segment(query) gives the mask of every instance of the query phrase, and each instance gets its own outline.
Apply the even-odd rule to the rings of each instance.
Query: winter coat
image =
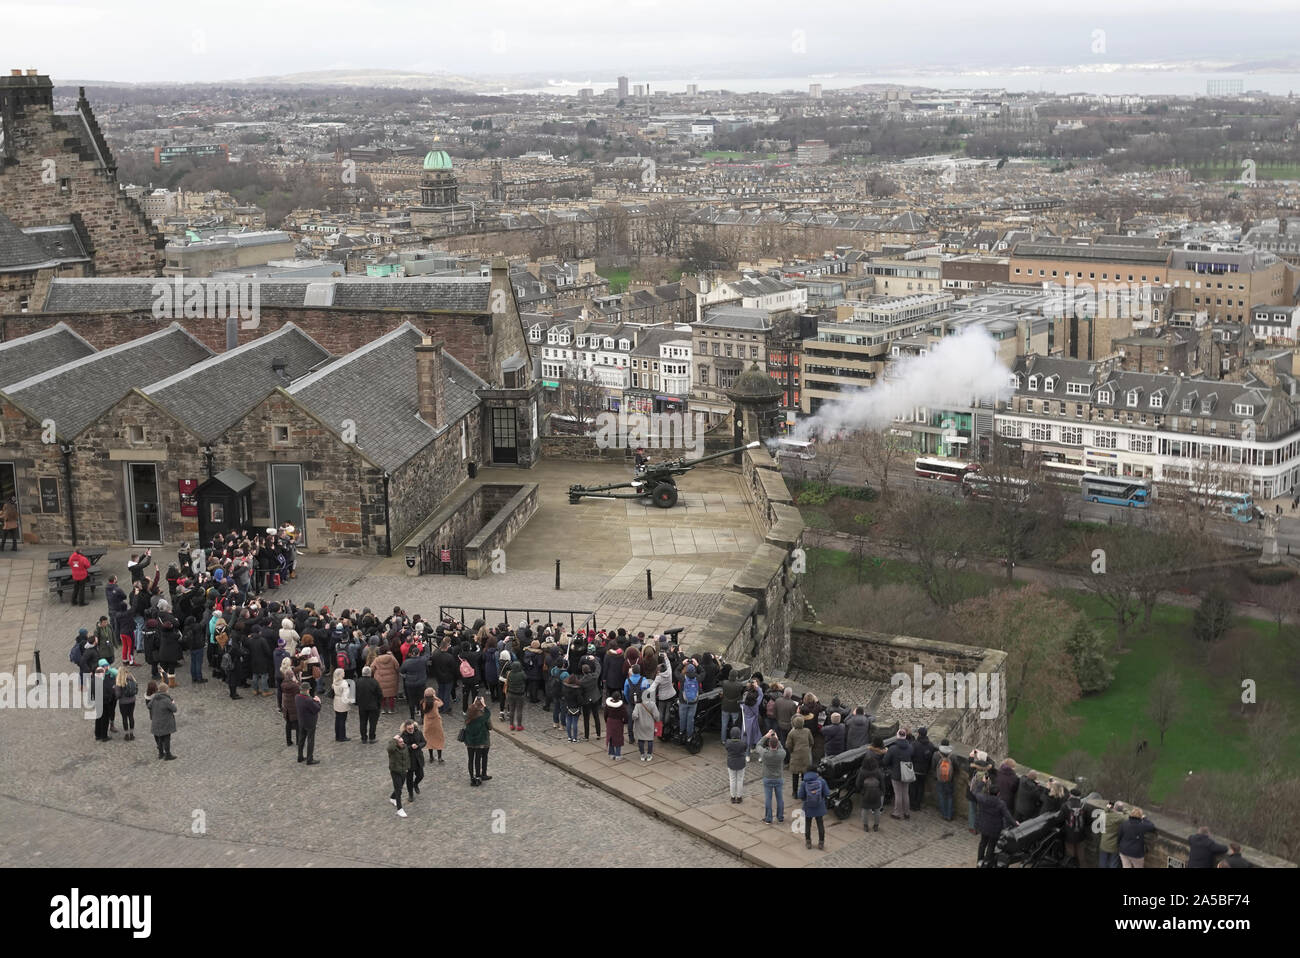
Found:
[[[655,724],[658,720],[657,710],[644,698],[633,711],[633,725],[634,735],[637,740],[653,741],[655,732]]]
[[[845,720],[845,750],[851,750],[869,744],[870,740],[870,721],[866,715],[853,714]]]
[[[175,720],[176,706],[170,694],[164,691],[158,691],[152,696],[146,697],[146,705],[150,713],[151,721],[151,735],[167,735],[175,733],[177,725]]]
[[[1001,797],[984,792],[977,796],[977,829],[982,836],[995,837],[1000,834],[1004,826],[1014,826],[1015,821],[1006,804]]]
[[[1228,852],[1227,846],[1219,844],[1210,836],[1198,833],[1189,837],[1188,842],[1190,851],[1188,864],[1187,868],[1215,868],[1215,858]]]
[[[845,750],[847,737],[846,727],[840,723],[830,723],[822,728],[825,744],[825,755],[829,757],[839,754]]]
[[[138,685],[133,677],[128,677],[127,684],[124,686],[117,687],[118,699],[119,704],[123,706],[127,706],[135,704],[138,693]]]
[[[1032,779],[1022,778],[1018,785],[1013,807],[1015,816],[1018,820],[1023,822],[1035,817],[1039,814],[1043,804],[1043,791]]]
[[[388,698],[393,698],[397,696],[399,691],[399,673],[400,667],[396,658],[386,651],[376,657],[372,669],[372,674],[380,686],[383,697]]]
[[[346,680],[341,680],[332,684],[333,698],[333,711],[336,713],[347,713],[352,703],[349,697],[351,690],[350,686]]]
[[[91,565],[87,557],[74,550],[68,561],[68,567],[71,571],[71,577],[74,582],[79,582],[87,579]]]
[[[389,740],[387,748],[391,773],[405,776],[410,771],[411,755],[411,750],[400,737],[394,737]]]
[[[882,764],[884,768],[888,770],[891,780],[895,782],[900,782],[902,777],[902,764],[911,761],[913,757],[913,749],[912,744],[904,739],[899,739],[889,746]]]
[[[762,776],[765,781],[776,781],[783,780],[784,774],[784,761],[786,754],[785,749],[779,745],[775,748],[768,748],[765,743],[760,743],[759,747],[753,753],[760,763],[762,768]]]
[[[265,637],[259,633],[250,637],[248,641],[248,647],[250,654],[250,666],[252,674],[269,674],[273,667],[273,653]]]
[[[876,759],[869,755],[863,758],[856,780],[856,790],[862,795],[863,809],[880,809],[883,799],[883,774]]]
[[[722,693],[721,709],[725,712],[735,713],[740,711],[740,703],[744,688],[744,683],[728,678],[721,683]]]
[[[626,660],[621,650],[614,648],[607,651],[602,666],[602,675],[603,683],[606,689],[621,688],[626,676]]]
[[[1134,858],[1145,858],[1145,835],[1156,831],[1156,825],[1149,820],[1129,817],[1119,826],[1118,845],[1119,854]]]
[[[1099,844],[1099,850],[1111,854],[1117,854],[1120,827],[1128,819],[1124,813],[1111,810],[1106,810],[1104,829]]]
[[[624,703],[620,702],[615,703],[613,699],[606,698],[604,702],[604,715],[606,727],[607,744],[611,746],[622,747],[624,743],[624,727],[626,719],[626,709]]]
[[[746,768],[747,755],[752,749],[740,736],[733,726],[730,736],[724,746],[726,754],[726,765],[729,770],[741,770]]]
[[[428,658],[418,655],[411,655],[400,664],[399,671],[402,683],[408,688],[422,688],[426,685],[428,674]]]
[[[589,705],[595,705],[599,704],[601,697],[599,686],[599,682],[597,674],[594,671],[590,673],[583,673],[579,679],[579,683],[582,690],[584,704]]]
[[[802,773],[808,771],[812,763],[812,733],[804,726],[803,728],[793,728],[786,737],[785,746],[790,755],[790,763],[789,768],[792,773]]]
[[[825,780],[814,771],[810,770],[805,772],[801,780],[796,797],[803,800],[803,811],[806,818],[815,818],[824,816],[827,811],[827,798],[829,791],[829,787]],[[815,798],[809,796],[809,788],[812,784],[820,781],[820,794]]]
[[[400,733],[408,748],[412,768],[423,769],[425,763],[424,750],[427,746],[427,740],[417,725],[412,731]]]
[[[282,680],[280,685],[282,710],[286,722],[294,722],[298,721],[297,704],[297,699],[301,684],[296,678],[290,677]]]
[[[465,728],[465,744],[467,748],[474,747],[480,747],[485,748],[490,747],[490,732],[491,728],[490,713],[489,709],[484,709],[483,713],[474,720],[466,723]]]
[[[746,746],[751,749],[756,746],[761,737],[759,717],[763,710],[763,691],[759,688],[756,692],[756,699],[753,705],[743,703],[740,707],[743,721],[743,735]]]
[[[999,766],[994,776],[998,791],[998,796],[1007,804],[1008,808],[1013,808],[1016,794],[1019,784],[1019,778],[1014,769],[1006,766]]]
[[[380,709],[383,696],[382,690],[377,680],[370,676],[362,676],[356,680],[355,688],[356,703],[360,711],[376,711]]]
[[[317,726],[317,720],[322,705],[313,698],[307,695],[305,690],[300,690],[296,703],[299,725],[304,730],[314,730]]]
[[[421,704],[421,710],[423,714],[423,731],[430,750],[441,750],[445,748],[445,736],[440,709],[444,703],[435,696],[431,698],[427,695]],[[432,708],[426,709],[425,703],[433,702]]]
[[[912,745],[914,770],[918,779],[926,777],[930,774],[932,756],[937,750],[936,746],[925,736],[919,735]]]

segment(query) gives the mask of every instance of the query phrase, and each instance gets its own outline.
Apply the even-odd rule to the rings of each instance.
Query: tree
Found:
[[[1150,689],[1147,710],[1147,714],[1159,733],[1159,744],[1163,746],[1166,733],[1182,714],[1181,680],[1178,674],[1171,670],[1166,670],[1155,677]]]
[[[1250,589],[1248,595],[1251,602],[1269,611],[1275,623],[1275,637],[1281,638],[1283,623],[1300,612],[1300,583],[1295,578],[1275,584],[1255,584]]]
[[[1010,447],[995,433],[993,437],[988,460],[981,464],[979,498],[973,505],[987,521],[991,551],[1002,560],[1008,581],[1014,578],[1014,566],[1024,555],[1037,521],[1038,492],[1023,464],[1023,457],[1019,449]]]
[[[1216,642],[1225,636],[1230,626],[1233,613],[1233,602],[1220,586],[1213,586],[1202,598],[1193,616],[1193,632],[1198,640],[1209,643]]]
[[[1072,664],[1074,675],[1082,694],[1094,694],[1105,690],[1113,682],[1114,674],[1112,666],[1104,653],[1104,640],[1088,623],[1084,616],[1076,616],[1073,626],[1066,636],[1066,650]]]
[[[896,469],[901,470],[907,461],[914,457],[914,451],[903,437],[894,434],[887,429],[866,429],[859,432],[853,441],[854,453],[879,491],[880,500],[883,505],[888,501],[890,476]]]
[[[845,463],[849,453],[848,444],[838,439],[819,443],[816,459],[812,460],[808,470],[815,480],[824,484],[831,484],[838,468]]]
[[[1134,734],[1126,739],[1113,738],[1101,756],[1097,775],[1096,788],[1099,793],[1113,800],[1121,800],[1131,805],[1142,805],[1147,800],[1157,758],[1155,750],[1145,746],[1146,742]]]
[[[1066,656],[1064,637],[1058,624],[1075,614],[1067,603],[1050,596],[1041,585],[1033,584],[1020,589],[1009,589],[965,601],[953,610],[953,622],[964,643],[1005,651],[1006,715],[1008,719],[1019,713],[1024,717],[1025,734],[1031,743],[1046,734],[1068,732],[1075,721],[1070,714],[1070,706],[1079,696],[1079,687],[1071,671],[1058,666]]]
[[[915,582],[940,610],[946,611],[966,597],[970,587],[961,575],[968,558],[982,546],[982,532],[971,521],[968,511],[953,499],[938,497],[914,490],[908,490],[895,497],[882,525],[887,537],[893,540],[901,557],[909,561]]]

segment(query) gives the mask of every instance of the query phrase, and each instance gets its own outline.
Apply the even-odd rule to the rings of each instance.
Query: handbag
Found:
[[[900,781],[903,783],[911,783],[916,781],[916,775],[914,771],[914,767],[912,762],[899,762],[900,774]]]
[[[663,721],[656,721],[654,724],[654,733],[656,738],[662,738],[663,732]]]
[[[466,732],[463,727],[457,734],[457,741],[463,743],[465,742],[466,738]]]
[[[460,658],[459,672],[461,677],[465,679],[471,679],[475,677],[476,673],[474,667],[463,658]]]

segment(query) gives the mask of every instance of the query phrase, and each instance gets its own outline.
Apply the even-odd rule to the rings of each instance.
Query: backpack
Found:
[[[1066,828],[1067,834],[1074,835],[1082,835],[1086,829],[1083,820],[1083,809],[1081,805],[1077,807],[1072,804],[1069,808],[1066,820]]]
[[[69,662],[76,665],[81,665],[83,648],[79,640],[74,640],[74,644],[69,654]]]
[[[822,797],[822,781],[819,777],[811,781],[805,781],[805,801],[809,803],[815,804],[821,801]]]
[[[682,689],[683,700],[688,704],[696,702],[698,698],[700,687],[698,679],[693,677],[688,677],[684,679]]]
[[[950,756],[943,756],[938,764],[936,775],[938,781],[942,783],[948,783],[952,781],[952,762]]]
[[[223,671],[228,672],[233,671],[234,667],[234,660],[230,651],[227,649],[222,655],[220,663],[220,666]]]
[[[352,670],[353,664],[349,649],[343,645],[336,648],[336,667],[342,669],[346,672]]]
[[[465,659],[461,656],[460,661],[459,672],[462,678],[467,679],[473,679],[476,674],[474,667]]]
[[[515,670],[511,670],[507,675],[506,687],[509,694],[523,695],[525,689],[525,678],[522,671]]]

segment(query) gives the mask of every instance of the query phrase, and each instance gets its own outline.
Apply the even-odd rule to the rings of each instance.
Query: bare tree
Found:
[[[840,440],[830,440],[818,444],[817,457],[808,468],[809,473],[816,481],[827,484],[832,483],[836,472],[840,466],[845,464],[850,452],[848,444]]]
[[[1076,615],[1064,601],[1051,597],[1041,585],[1033,584],[1020,589],[1009,589],[963,602],[953,610],[953,619],[964,642],[1005,651],[1006,713],[1008,719],[1017,714],[1023,715],[1025,734],[1033,741],[1048,733],[1067,731],[1073,723],[1068,708],[1081,694],[1072,669],[1059,667],[1067,657],[1061,623]]]
[[[970,555],[976,553],[982,544],[982,533],[972,523],[967,510],[954,500],[930,495],[917,491],[908,491],[895,497],[881,524],[886,534],[894,542],[901,557],[910,561],[916,583],[939,609],[946,611],[967,596],[968,586],[961,573]]]
[[[1159,744],[1163,746],[1167,732],[1182,715],[1181,680],[1178,674],[1171,670],[1166,670],[1155,677],[1149,691],[1147,714],[1159,733]]]
[[[1101,756],[1097,775],[1096,788],[1102,794],[1116,800],[1122,800],[1132,805],[1143,805],[1148,797],[1157,758],[1156,751],[1146,746],[1146,742],[1134,734],[1126,738],[1113,738]]]
[[[882,504],[888,501],[890,476],[901,473],[916,455],[909,442],[887,429],[861,430],[851,442],[855,457],[859,460],[879,491],[879,497]]]

